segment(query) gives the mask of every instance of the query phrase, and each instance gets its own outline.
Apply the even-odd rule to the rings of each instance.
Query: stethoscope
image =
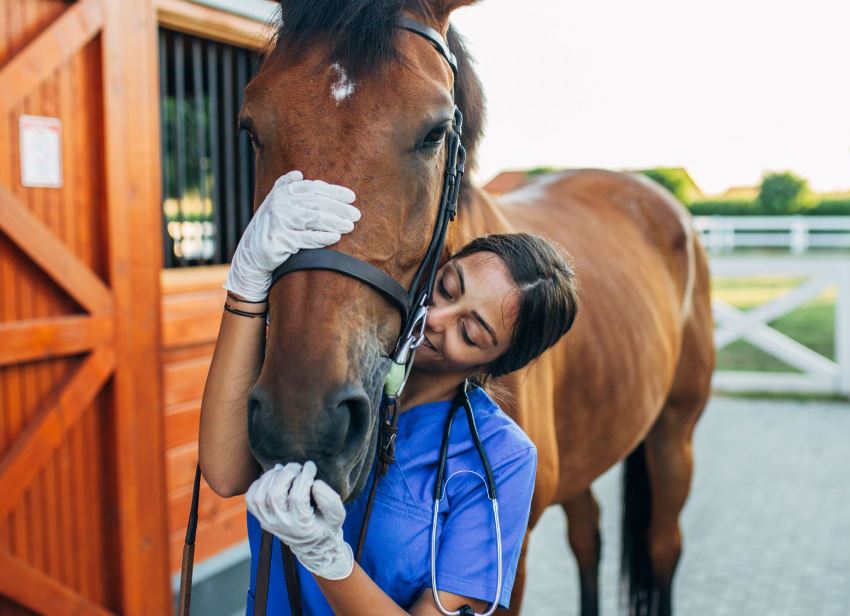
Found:
[[[502,588],[502,550],[498,503],[495,483],[489,461],[479,437],[467,391],[468,384],[464,382],[450,409],[446,422],[440,452],[434,495],[433,514],[431,530],[431,588],[435,603],[440,612],[446,616],[491,616],[498,606]],[[495,527],[497,558],[497,586],[494,600],[485,612],[478,614],[468,604],[455,611],[448,611],[441,603],[438,592],[436,578],[436,547],[437,529],[440,503],[443,498],[445,487],[450,479],[459,473],[470,472],[479,476],[485,484],[488,498],[491,502]],[[456,410],[459,403],[464,406],[470,433],[484,469],[485,478],[473,471],[458,471],[443,482],[445,472],[451,429]]]

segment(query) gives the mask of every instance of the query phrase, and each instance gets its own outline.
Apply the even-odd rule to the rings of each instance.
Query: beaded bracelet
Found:
[[[244,299],[238,296],[234,293],[227,289],[227,298],[231,299],[231,300],[243,303],[252,304],[263,304],[269,301],[266,299],[256,301]]]
[[[255,318],[265,318],[267,315],[267,311],[257,313],[245,311],[240,310],[229,305],[230,304],[225,303],[224,308],[227,312],[240,316]]]

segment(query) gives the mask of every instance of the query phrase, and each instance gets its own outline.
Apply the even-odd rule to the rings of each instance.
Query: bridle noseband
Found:
[[[447,133],[447,151],[442,192],[433,234],[425,255],[409,288],[405,288],[384,271],[361,259],[327,248],[298,251],[272,273],[272,287],[285,275],[296,271],[315,270],[333,271],[355,279],[377,291],[394,304],[401,314],[402,328],[393,350],[391,368],[385,380],[384,394],[397,399],[405,385],[416,349],[422,342],[434,281],[445,242],[448,225],[456,216],[460,186],[466,160],[466,152],[461,142],[463,115],[455,104],[452,126]],[[457,61],[440,34],[433,29],[407,17],[400,17],[397,27],[414,33],[426,39],[448,61],[456,81],[457,75]]]

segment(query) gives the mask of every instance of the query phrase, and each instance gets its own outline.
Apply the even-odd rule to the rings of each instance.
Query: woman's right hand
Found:
[[[301,171],[292,171],[279,178],[252,218],[236,248],[224,287],[244,299],[256,302],[267,299],[273,271],[289,257],[302,249],[322,248],[336,243],[342,235],[353,230],[355,222],[360,219],[360,212],[353,204],[356,197],[351,189],[317,180],[304,180]]]

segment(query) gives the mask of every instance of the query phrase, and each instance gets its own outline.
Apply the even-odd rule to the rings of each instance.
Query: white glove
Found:
[[[342,527],[346,512],[340,496],[322,480],[315,480],[317,466],[311,460],[302,465],[292,462],[283,467],[279,464],[266,472],[251,485],[245,497],[248,510],[256,517],[262,528],[286,543],[304,567],[316,575],[329,580],[339,580],[347,578],[353,570],[354,559],[351,547],[344,541]],[[311,506],[311,494],[316,507]]]
[[[352,231],[361,213],[352,204],[357,196],[350,189],[318,180],[304,180],[301,171],[292,171],[279,178],[250,221],[235,251],[224,287],[250,301],[261,301],[267,298],[273,271],[289,257],[300,250],[326,247],[339,241],[341,235]]]

